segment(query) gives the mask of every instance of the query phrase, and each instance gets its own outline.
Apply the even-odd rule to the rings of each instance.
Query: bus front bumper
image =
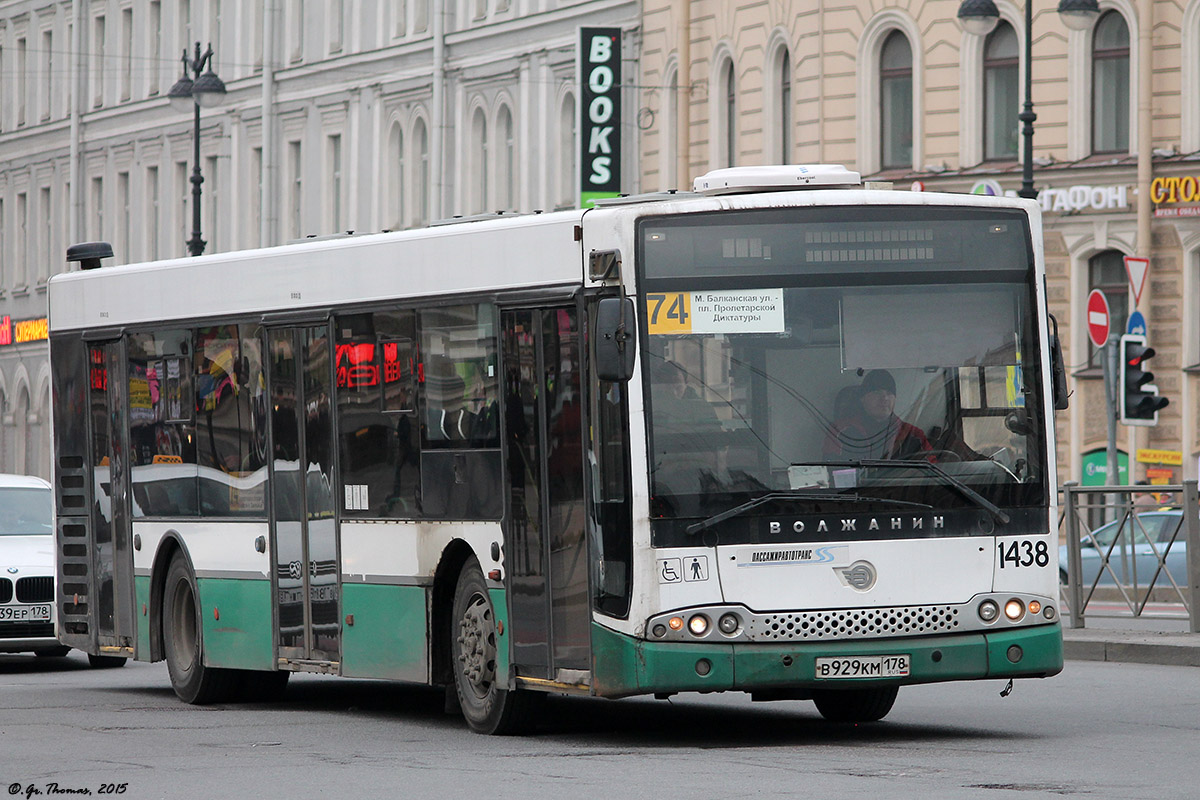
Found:
[[[877,685],[901,685],[990,678],[1049,677],[1063,670],[1063,643],[1060,623],[983,633],[968,633],[906,638],[771,644],[681,643],[651,642],[621,634],[593,623],[592,630],[593,666],[593,691],[597,696],[614,697],[653,693],[739,691],[770,693]],[[909,667],[907,676],[891,678],[822,679],[817,676],[817,658],[854,658],[907,655]]]

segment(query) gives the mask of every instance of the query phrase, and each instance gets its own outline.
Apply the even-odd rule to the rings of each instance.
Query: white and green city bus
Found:
[[[76,244],[67,256],[83,266],[50,282],[60,642],[98,656],[167,662],[175,693],[191,703],[270,698],[296,670],[445,686],[476,731],[518,731],[547,692],[603,697],[740,690],[757,699],[811,699],[826,719],[866,721],[884,717],[902,685],[966,679],[1044,677],[1061,671],[1063,654],[1057,602],[1053,420],[1060,366],[1046,311],[1039,211],[1031,200],[886,191],[837,166],[727,169],[699,178],[695,191],[622,199],[588,210],[464,220],[420,230],[310,240],[267,249],[108,267],[104,243]]]

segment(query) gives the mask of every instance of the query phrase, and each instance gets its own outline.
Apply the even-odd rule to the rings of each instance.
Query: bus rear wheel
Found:
[[[208,667],[203,664],[202,630],[196,585],[190,569],[182,554],[175,553],[168,568],[163,594],[162,621],[164,649],[172,687],[179,698],[190,704],[203,704],[223,701],[231,698],[238,684],[232,671]]]
[[[881,687],[834,690],[818,690],[813,693],[813,700],[822,717],[831,722],[862,723],[879,721],[890,712],[897,697],[898,686]]]
[[[451,653],[456,692],[463,716],[472,730],[480,733],[502,735],[519,733],[527,727],[532,710],[533,698],[526,691],[501,689],[497,672],[498,648],[497,628],[494,610],[483,576],[477,564],[472,560],[463,567],[457,582],[452,610]]]

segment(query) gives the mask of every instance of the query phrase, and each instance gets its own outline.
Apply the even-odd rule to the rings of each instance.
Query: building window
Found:
[[[146,173],[146,230],[145,253],[146,258],[150,260],[157,260],[160,254],[159,245],[160,211],[159,176],[158,166],[149,166]]]
[[[121,62],[120,83],[120,101],[129,101],[132,95],[133,29],[133,11],[129,7],[121,11],[121,30],[120,53]]]
[[[569,94],[564,97],[560,111],[559,134],[559,175],[558,208],[572,208],[576,205],[575,190],[576,155],[578,146],[576,142],[577,130],[575,95]]]
[[[731,167],[736,164],[736,140],[737,136],[736,121],[736,87],[733,61],[729,60],[722,66],[720,87],[723,100],[723,115],[721,132],[722,142],[722,167]]]
[[[779,68],[777,97],[779,130],[779,149],[778,154],[781,164],[791,163],[792,159],[793,144],[792,85],[792,73],[789,50],[782,48]]]
[[[677,158],[678,116],[678,100],[679,96],[678,79],[678,68],[672,68],[667,74],[664,86],[661,113],[662,118],[659,150],[660,160],[660,190],[666,191],[677,187],[676,162]]]
[[[473,157],[472,164],[474,175],[467,177],[472,183],[473,188],[470,213],[484,213],[488,199],[488,141],[486,120],[482,109],[476,109],[473,117],[472,128]]]
[[[90,196],[91,206],[92,240],[97,241],[103,241],[105,236],[104,215],[104,206],[103,177],[93,177],[91,181],[91,191]]]
[[[303,57],[304,15],[304,0],[293,0],[286,6],[291,16],[289,28],[290,48],[290,57],[292,61],[300,61]]]
[[[264,238],[262,234],[262,221],[263,183],[261,178],[263,169],[263,147],[257,147],[251,149],[251,174],[253,178],[246,182],[251,187],[251,230],[248,240],[252,246],[264,246]]]
[[[51,187],[42,187],[39,191],[39,210],[42,229],[42,251],[38,259],[37,266],[38,284],[44,284],[49,276],[49,266],[55,257],[54,238],[54,207],[51,201]]]
[[[887,37],[882,49],[880,71],[881,109],[881,166],[886,168],[912,167],[913,123],[913,78],[911,46],[906,36],[899,31],[895,31]]]
[[[130,236],[131,215],[130,210],[130,172],[118,172],[117,176],[116,191],[116,209],[118,214],[116,230],[117,236],[115,254],[122,263],[131,263],[136,260],[130,250],[131,241]]]
[[[26,122],[27,85],[28,73],[26,60],[28,56],[26,38],[21,36],[16,41],[17,74],[16,78],[17,100],[17,118],[16,123],[18,127],[23,126]]]
[[[289,233],[291,239],[299,239],[302,234],[302,180],[301,141],[293,141],[288,143],[288,173],[289,191],[288,198],[289,220]]]
[[[1105,294],[1109,308],[1109,331],[1119,333],[1125,331],[1129,313],[1129,282],[1124,263],[1124,253],[1110,249],[1094,256],[1089,261],[1089,291],[1098,289]],[[1101,368],[1102,350],[1091,348],[1091,353],[1088,363],[1088,367]]]
[[[342,192],[343,188],[342,173],[342,137],[338,135],[328,136],[327,156],[328,160],[330,214],[329,221],[329,233],[340,233],[343,229],[342,206]]]
[[[91,70],[92,76],[93,107],[103,106],[103,88],[105,69],[105,18],[102,14],[93,18],[92,54]]]
[[[1016,35],[1011,25],[1002,22],[987,38],[984,56],[984,157],[989,160],[1016,159],[1018,150],[1019,78],[1019,48]]]
[[[424,120],[418,119],[413,130],[414,149],[417,171],[415,178],[414,205],[414,222],[417,227],[427,224],[429,218],[430,176],[429,153],[429,144],[427,130]]]
[[[516,178],[514,130],[512,114],[507,106],[502,106],[498,116],[498,132],[501,150],[498,161],[499,173],[497,183],[497,189],[499,194],[498,203],[500,210],[514,210],[516,205]]]
[[[401,126],[397,121],[392,127],[389,139],[389,152],[393,160],[389,190],[389,229],[398,230],[403,228],[405,224],[405,210],[404,206],[406,174],[406,163],[404,155],[404,136]]]
[[[148,34],[150,38],[150,57],[148,67],[149,73],[148,92],[149,96],[157,96],[160,90],[160,75],[162,60],[162,10],[160,0],[153,0],[149,5]]]
[[[406,0],[394,0],[390,5],[393,15],[393,36],[396,38],[402,38],[407,32],[407,4]]]
[[[16,232],[14,259],[14,287],[25,287],[28,283],[27,269],[28,219],[28,198],[27,193],[21,192],[16,195]]]
[[[1102,15],[1095,29],[1093,44],[1093,110],[1092,131],[1093,151],[1099,153],[1129,151],[1130,62],[1130,43],[1128,26],[1121,14],[1115,11],[1108,11]]]
[[[54,101],[53,86],[53,73],[55,66],[53,44],[53,33],[45,30],[42,35],[42,48],[41,67],[42,71],[41,86],[41,121],[51,120]]]
[[[344,33],[344,6],[342,0],[331,0],[328,5],[329,15],[329,53],[333,54],[342,52]]]
[[[218,214],[220,191],[218,187],[219,167],[219,158],[215,156],[205,157],[204,182],[207,186],[203,195],[203,213],[204,217],[202,230],[206,234],[207,252],[213,253],[219,251],[219,232],[218,228],[219,218]]]

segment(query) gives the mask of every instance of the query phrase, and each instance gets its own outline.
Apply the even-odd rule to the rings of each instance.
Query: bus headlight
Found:
[[[1004,611],[1006,617],[1013,621],[1021,619],[1025,612],[1025,607],[1023,602],[1016,598],[1012,598],[1005,604]]]
[[[736,614],[730,613],[726,613],[719,618],[718,623],[718,627],[721,632],[726,635],[731,635],[737,632],[741,624],[740,618]]]
[[[993,622],[997,618],[999,611],[999,607],[995,601],[989,599],[983,601],[978,608],[978,614],[981,620],[987,623]]]
[[[708,631],[710,623],[709,619],[705,616],[701,614],[697,614],[688,619],[688,628],[691,633],[697,637],[705,635]]]

